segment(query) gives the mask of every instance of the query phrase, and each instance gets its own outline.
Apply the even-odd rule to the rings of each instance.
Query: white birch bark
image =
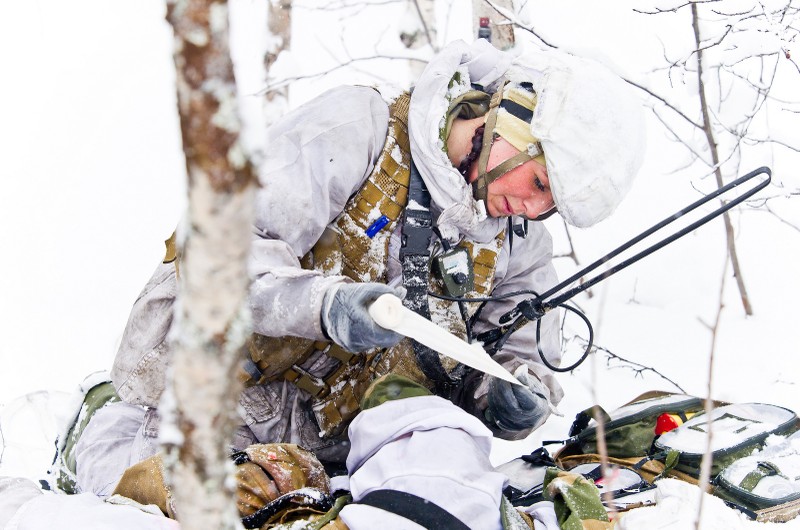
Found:
[[[237,423],[236,409],[240,388],[235,375],[241,348],[250,332],[249,310],[247,303],[249,280],[246,264],[255,188],[252,166],[239,142],[240,121],[237,115],[236,90],[228,44],[228,8],[224,1],[202,0],[170,0],[166,17],[174,28],[178,102],[188,178],[189,208],[186,230],[180,242],[182,259],[175,330],[173,337],[175,354],[170,382],[161,407],[164,413],[161,431],[168,481],[173,489],[178,518],[184,530],[241,528],[234,498],[233,466],[228,457],[230,436]]]
[[[292,32],[292,0],[268,0],[267,30],[269,34],[268,47],[264,60],[267,73],[283,51],[290,49]],[[267,91],[264,108],[267,125],[271,124],[288,110],[289,106],[288,94],[289,90],[288,85]]]
[[[491,31],[491,42],[497,49],[506,50],[512,48],[515,42],[513,27],[508,18],[502,14],[500,10],[514,14],[513,0],[473,0],[473,34],[477,39],[480,20],[482,18],[488,17],[490,22],[489,27]]]

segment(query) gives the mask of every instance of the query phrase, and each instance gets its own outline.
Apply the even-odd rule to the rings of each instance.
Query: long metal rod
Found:
[[[771,182],[771,170],[767,167],[762,167],[737,179],[725,186],[711,193],[658,223],[573,275],[538,297],[545,311],[550,310],[583,291],[685,235],[748,199],[756,193],[766,187]],[[628,259],[554,298],[549,299],[575,281],[603,264],[607,263],[615,257],[680,218],[712,200],[721,196],[761,174],[767,174],[766,178],[752,189],[747,191],[691,224],[654,244]]]

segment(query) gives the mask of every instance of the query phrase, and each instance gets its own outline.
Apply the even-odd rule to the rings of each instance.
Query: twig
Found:
[[[791,223],[782,217],[771,208],[768,203],[765,203],[765,209],[780,221],[790,227],[796,231],[800,232],[800,227],[797,226]]]
[[[547,40],[534,30],[532,26],[527,26],[523,24],[515,17],[509,15],[507,11],[499,7],[491,0],[484,0],[485,3],[507,20],[514,26],[530,33],[545,45],[551,48],[557,49],[558,47]]]
[[[641,14],[654,15],[672,12],[676,12],[684,7],[685,7],[699,3],[712,3],[722,1],[720,0],[693,0],[669,9],[656,8],[654,11],[647,11],[643,10],[633,9],[633,11]]]
[[[643,377],[644,372],[651,372],[667,382],[684,394],[685,390],[680,385],[663,374],[655,368],[625,358],[604,347],[594,344],[592,350],[595,352],[599,351],[604,353],[607,357],[606,366],[613,368],[610,361],[618,361],[631,366],[621,366],[619,367],[631,369],[634,373],[634,377]],[[588,344],[587,340],[577,336],[576,339],[584,344]]]
[[[660,101],[671,110],[677,114],[690,124],[701,131],[704,127],[690,118],[674,105],[670,103],[665,99],[646,87],[629,79],[623,78],[627,83],[643,91],[655,99]]]
[[[700,473],[698,485],[700,493],[697,516],[695,523],[695,530],[700,530],[700,527],[704,505],[705,493],[708,489],[710,481],[713,461],[712,454],[713,430],[711,416],[714,408],[713,395],[713,377],[715,353],[721,316],[724,308],[725,273],[731,256],[727,252],[720,285],[718,309],[713,326],[711,326],[711,344],[709,356],[707,390],[707,397],[704,404],[705,414],[708,419],[706,423],[707,429],[706,446],[700,467]]]
[[[428,25],[423,14],[418,0],[413,0],[414,5],[416,9],[420,22],[421,23],[428,42],[432,50],[437,51],[437,48],[434,42],[429,30]]]
[[[296,81],[311,79],[322,77],[342,68],[361,62],[382,59],[394,60],[417,61],[427,64],[427,60],[411,56],[399,56],[375,55],[364,57],[352,58],[328,69],[319,72],[283,78],[272,84],[268,83],[262,90],[258,92],[258,95],[263,95],[269,92],[280,89]]]

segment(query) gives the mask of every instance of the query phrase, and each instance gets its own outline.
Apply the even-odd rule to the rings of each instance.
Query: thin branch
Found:
[[[653,367],[641,364],[622,357],[605,348],[599,346],[595,346],[594,349],[604,352],[608,359],[607,364],[611,369],[611,362],[616,361],[627,364],[629,366],[619,366],[622,368],[627,368],[633,370],[635,375],[642,378],[644,373],[650,372],[664,380],[680,391],[685,393],[685,390],[677,383],[669,378]]]
[[[514,26],[530,33],[545,45],[550,48],[557,49],[558,47],[547,40],[534,30],[532,25],[530,26],[523,24],[515,17],[510,14],[504,9],[498,6],[491,0],[482,0],[499,14],[507,20]]]
[[[699,160],[711,167],[712,165],[708,162],[703,159],[703,155],[696,151],[690,143],[683,140],[673,129],[661,116],[660,114],[653,109],[653,112],[656,117],[662,124],[669,133],[673,135],[675,141],[681,143],[685,147]],[[686,164],[685,168],[691,166],[691,161]],[[682,167],[677,169],[683,169]]]
[[[648,11],[636,9],[633,9],[634,12],[642,14],[650,15],[654,15],[673,12],[674,13],[683,8],[698,3],[712,3],[722,1],[720,0],[697,0],[695,1],[691,1],[669,9],[655,8],[655,11]]]
[[[707,424],[707,430],[706,445],[700,467],[700,474],[698,484],[700,491],[700,496],[695,524],[695,529],[700,530],[700,527],[704,505],[705,494],[709,486],[713,459],[711,455],[712,451],[713,431],[711,417],[714,408],[713,397],[713,378],[715,354],[719,328],[724,307],[724,293],[726,281],[725,273],[729,262],[730,254],[726,253],[722,276],[720,283],[718,308],[714,323],[711,329],[712,333],[708,368],[707,397],[704,404],[705,414],[708,419]]]
[[[268,83],[262,90],[258,92],[258,96],[274,90],[278,90],[296,81],[312,79],[322,77],[340,69],[361,62],[382,59],[394,60],[415,61],[427,64],[427,60],[412,56],[399,56],[376,55],[364,57],[352,58],[337,65],[322,71],[309,74],[300,75],[283,78],[273,83]]]
[[[292,6],[295,8],[303,9],[311,11],[313,10],[320,11],[334,11],[352,8],[356,7],[365,8],[374,6],[395,4],[404,2],[407,0],[374,0],[370,2],[364,0],[360,0],[356,2],[339,1],[338,4],[334,2],[326,5],[319,5],[316,3],[305,5],[302,3],[297,3]]]
[[[648,88],[633,81],[625,78],[622,78],[629,84],[645,92],[653,98],[658,100],[664,104],[668,108],[677,114],[690,124],[699,130],[703,130],[703,126],[687,116],[674,105]]]
[[[800,233],[800,227],[790,222],[785,219],[771,208],[767,202],[764,206],[766,210],[780,221],[790,227],[796,231]]]
[[[423,14],[418,0],[412,0],[416,9],[420,22],[421,23],[427,40],[432,50],[437,51],[437,48],[434,42],[429,29],[427,23]]]

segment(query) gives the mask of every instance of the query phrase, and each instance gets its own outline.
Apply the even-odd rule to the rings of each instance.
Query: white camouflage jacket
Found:
[[[389,116],[387,103],[375,89],[363,87],[341,87],[329,91],[293,111],[268,130],[267,159],[259,174],[261,186],[257,196],[250,267],[253,278],[250,297],[255,331],[268,336],[290,335],[322,340],[320,310],[324,294],[331,285],[351,280],[302,269],[299,260],[317,241],[327,225],[341,213],[349,197],[358,190],[370,174],[385,143]],[[413,158],[431,193],[434,219],[444,237],[455,241],[466,236],[478,242],[491,241],[505,226],[506,219],[487,218],[483,203],[474,201],[470,187],[450,164],[438,136],[450,94],[459,87],[448,86],[457,69],[472,82],[489,88],[508,69],[515,57],[481,42],[471,46],[458,42],[441,52],[426,70],[412,94],[409,125]],[[135,303],[111,372],[115,387],[123,401],[149,408],[142,431],[152,436],[156,431],[158,402],[164,388],[166,368],[172,358],[167,334],[173,322],[173,307],[177,289],[174,265],[161,263]],[[321,459],[342,460],[346,450],[334,441],[320,438],[306,395],[288,382],[277,381],[245,389],[241,396],[243,423],[233,443],[238,449],[255,442],[292,442],[316,452]],[[528,288],[542,292],[556,283],[550,236],[541,223],[532,222],[527,238],[514,237],[512,253],[507,237],[496,264],[495,295]],[[523,363],[544,382],[550,392],[551,405],[556,405],[564,394],[550,371],[540,361],[535,342],[535,325],[528,325],[513,335],[496,359],[512,371]],[[561,355],[556,315],[549,313],[542,323],[542,348],[551,363],[558,364]],[[487,304],[475,329],[479,332],[497,325],[499,317],[514,307],[522,298]],[[388,274],[391,283],[399,281],[399,229],[390,242]],[[315,354],[303,366],[323,376],[328,360]],[[479,385],[475,397],[478,410],[485,407],[486,384]],[[508,439],[524,436],[527,432],[495,433]]]

